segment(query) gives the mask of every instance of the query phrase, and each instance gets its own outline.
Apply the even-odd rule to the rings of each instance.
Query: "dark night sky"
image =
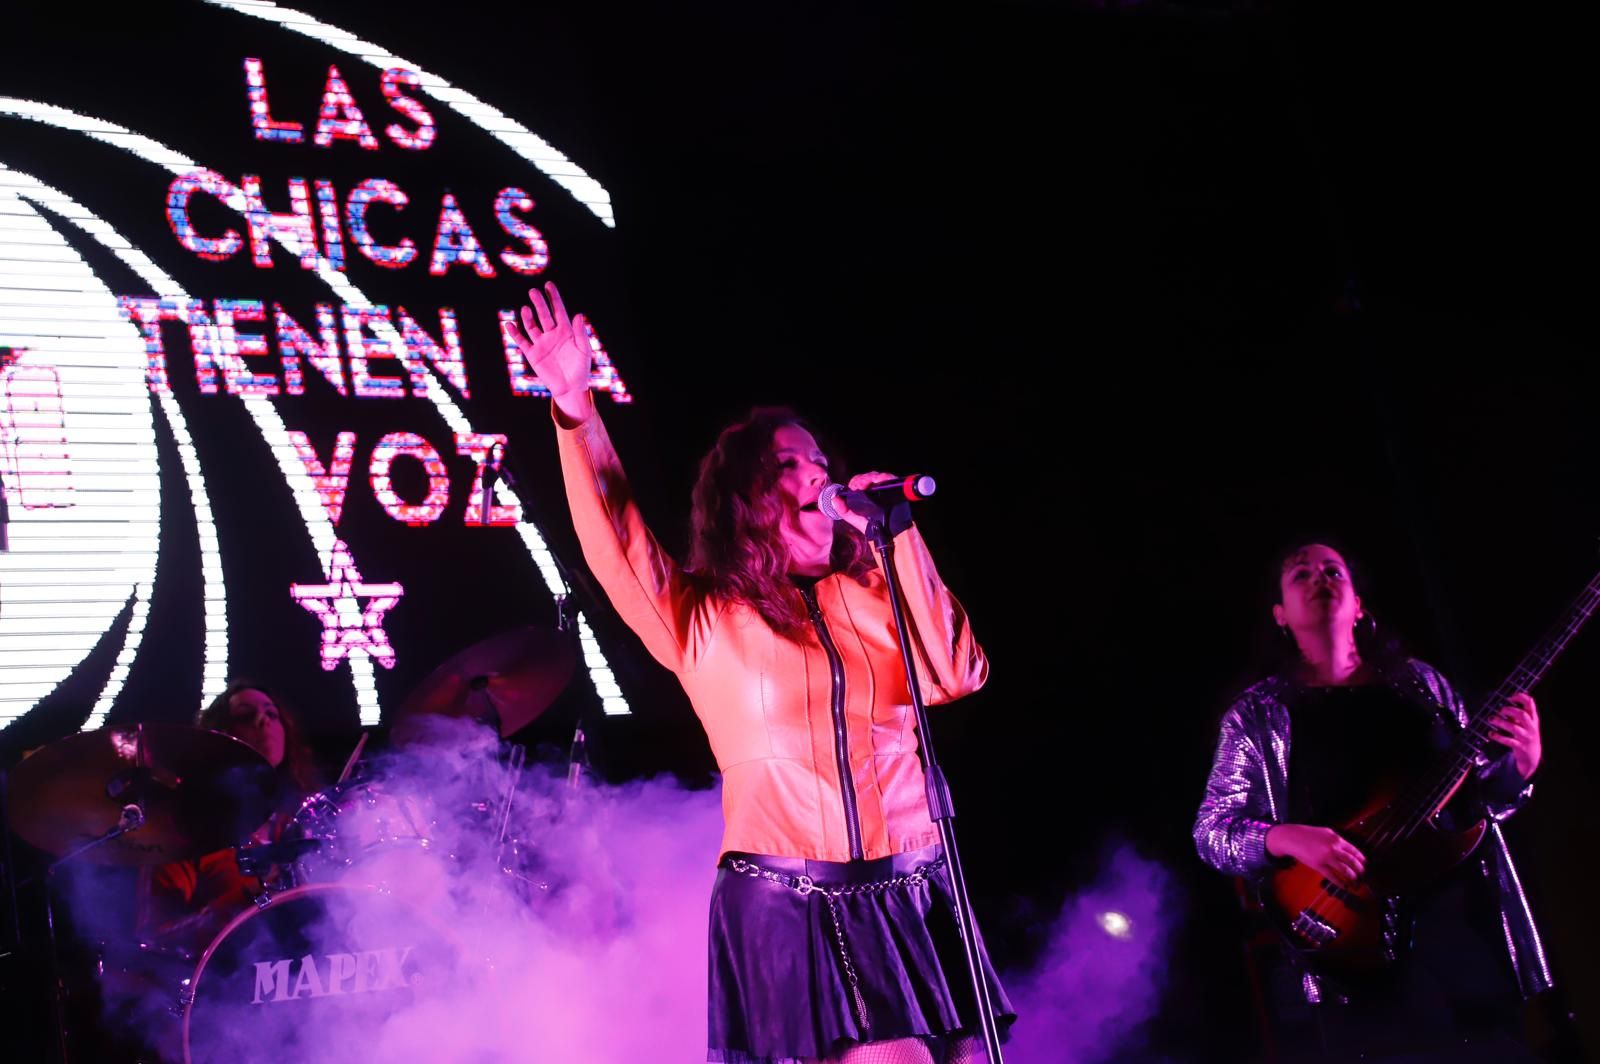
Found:
[[[1170,1038],[1199,1038],[1209,1007],[1240,1010],[1238,959],[1223,930],[1232,904],[1227,884],[1195,861],[1187,833],[1209,760],[1216,715],[1250,675],[1273,548],[1300,530],[1334,530],[1366,561],[1368,606],[1470,693],[1492,688],[1595,571],[1600,523],[1600,441],[1593,406],[1594,169],[1587,143],[1593,96],[1578,25],[1551,13],[1520,23],[1445,9],[1400,20],[1388,4],[985,4],[943,17],[926,5],[695,6],[692,12],[606,3],[513,7],[462,0],[448,5],[313,3],[300,5],[458,80],[560,146],[611,190],[617,214],[615,288],[568,298],[608,309],[607,338],[639,402],[603,411],[658,534],[678,546],[695,464],[721,423],[756,402],[790,402],[829,429],[858,467],[929,471],[941,487],[920,518],[992,659],[992,683],[975,698],[939,711],[935,729],[955,786],[970,876],[999,950],[1026,955],[1028,904],[1051,905],[1088,876],[1107,839],[1127,838],[1180,874],[1191,929],[1174,961]],[[1547,750],[1537,803],[1512,826],[1558,972],[1584,1025],[1600,1010],[1594,912],[1576,875],[1579,855],[1600,841],[1585,806],[1600,657],[1588,632],[1539,691]],[[613,774],[707,771],[711,758],[681,695],[634,643],[616,649],[641,714],[598,737]],[[519,427],[533,468],[551,470],[541,408]],[[555,501],[537,514],[572,560],[570,528]],[[61,31],[44,4],[24,4],[44,35]],[[150,24],[145,4],[104,30]],[[0,89],[19,86],[13,37]]]

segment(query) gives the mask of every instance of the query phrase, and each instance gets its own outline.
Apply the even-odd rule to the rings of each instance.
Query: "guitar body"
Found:
[[[1400,948],[1396,901],[1431,886],[1474,851],[1488,829],[1483,820],[1461,830],[1447,831],[1438,824],[1438,811],[1414,831],[1395,841],[1379,842],[1383,823],[1392,822],[1391,792],[1386,792],[1337,830],[1366,855],[1366,874],[1350,887],[1339,886],[1298,861],[1270,875],[1266,892],[1288,936],[1321,968],[1348,974],[1373,971],[1393,961]]]

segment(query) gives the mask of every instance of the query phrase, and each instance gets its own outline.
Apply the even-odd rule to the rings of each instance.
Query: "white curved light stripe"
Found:
[[[8,114],[41,122],[46,125],[78,132],[125,150],[147,161],[163,166],[177,174],[194,168],[194,164],[185,157],[154,140],[111,123],[85,116],[58,106],[18,98],[0,97],[0,114]]]
[[[222,692],[227,682],[226,605],[213,612],[211,590],[215,585],[219,603],[223,594],[220,558],[208,503],[204,503],[203,480],[198,480],[198,459],[174,396],[158,394],[161,407],[177,437],[179,452],[189,473],[189,462],[194,461],[194,475],[190,477],[191,496],[200,484],[196,513],[206,518],[202,523],[202,565],[207,591],[206,632],[201,705]],[[297,505],[326,577],[330,577],[335,533],[308,473],[295,455],[279,413],[265,398],[243,397],[243,402],[274,456]],[[46,104],[0,97],[0,112],[85,133],[163,167],[176,176],[200,168],[196,162],[158,142],[109,123]],[[105,223],[77,206],[78,211],[98,222],[104,232],[94,232],[145,281],[159,297],[189,298],[177,283]],[[363,725],[379,723],[381,707],[369,664],[363,669],[357,667],[352,657],[352,680]],[[243,195],[236,193],[227,204],[244,215]],[[220,649],[220,660],[212,651]]]
[[[308,14],[264,0],[204,0],[212,5],[273,22],[284,28],[319,41],[380,69],[402,66],[417,74],[421,88],[521,156],[564,188],[609,227],[615,226],[609,191],[548,142],[496,108],[418,66],[344,30],[321,21]]]
[[[148,618],[152,588],[151,581],[140,581],[135,590],[129,624],[129,634],[116,659],[107,683],[83,727],[85,731],[97,730],[105,725],[107,715],[124,686],[137,655]]]
[[[202,705],[221,692],[226,682],[228,660],[226,594],[214,521],[200,463],[178,404],[171,395],[159,395],[157,404],[174,438],[190,495],[199,536],[205,637],[202,659]],[[158,293],[180,295],[177,284],[111,226],[61,191],[0,162],[0,180],[10,191],[74,225],[105,246]],[[90,731],[103,726],[108,710],[121,690],[141,643],[148,614],[151,583],[148,578],[136,585],[129,627],[110,676],[83,728]]]
[[[224,691],[228,676],[228,660],[226,592],[215,525],[206,494],[202,469],[197,452],[178,403],[172,395],[158,395],[159,406],[173,434],[189,488],[199,530],[203,583],[205,594],[204,622],[205,626],[201,707]]]
[[[330,580],[334,531],[309,475],[294,452],[276,410],[265,396],[244,399],[286,479]],[[91,135],[166,168],[177,176],[199,168],[199,164],[155,141],[106,122],[31,101],[0,97],[0,115],[11,114],[55,126],[56,111],[71,116],[75,124],[64,127],[96,131]],[[631,712],[586,618],[580,613],[577,618],[586,667],[607,715],[623,715]],[[517,531],[548,588],[555,594],[570,594],[540,532],[529,522],[518,522]],[[346,303],[359,308],[375,306],[344,274],[334,269],[325,257],[318,255],[315,273]],[[363,724],[378,723],[380,713],[369,661],[363,671],[356,670],[357,655],[349,658]],[[436,367],[429,366],[432,372],[428,395],[453,431],[471,432],[470,424],[446,392]],[[405,350],[403,338],[392,325],[374,321],[370,327],[398,350]],[[244,219],[247,208],[238,189],[224,202]],[[276,230],[270,235],[294,255],[300,255],[299,243]],[[496,484],[496,498],[507,505],[515,500],[502,484]],[[327,531],[319,536],[319,525]]]

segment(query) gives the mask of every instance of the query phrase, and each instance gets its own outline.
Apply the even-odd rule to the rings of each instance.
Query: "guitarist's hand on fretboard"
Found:
[[[1541,761],[1542,753],[1538,712],[1533,698],[1524,691],[1511,697],[1508,702],[1490,722],[1489,738],[1511,750],[1517,770],[1525,780],[1531,778]]]
[[[1349,887],[1365,872],[1365,858],[1361,851],[1331,828],[1294,824],[1281,824],[1270,828],[1265,837],[1265,846],[1268,853],[1277,857],[1289,857],[1307,866],[1338,885]]]

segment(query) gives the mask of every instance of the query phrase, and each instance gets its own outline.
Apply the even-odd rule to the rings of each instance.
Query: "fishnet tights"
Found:
[[[965,1037],[946,1043],[938,1043],[939,1049],[933,1049],[924,1040],[912,1038],[858,1044],[850,1047],[838,1056],[818,1059],[810,1064],[976,1064],[982,1057],[977,1038]]]

